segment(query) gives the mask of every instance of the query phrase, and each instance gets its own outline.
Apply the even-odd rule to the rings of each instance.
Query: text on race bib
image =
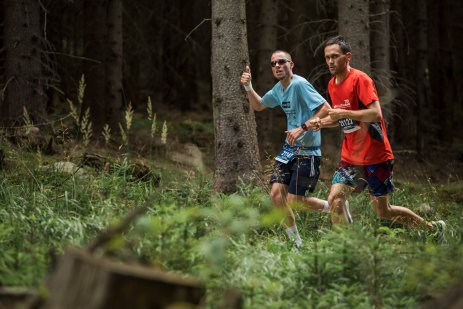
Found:
[[[338,122],[344,133],[351,133],[360,129],[360,127],[355,120],[348,118],[341,118],[343,119],[339,119]]]
[[[285,164],[292,160],[293,156],[294,158],[295,153],[294,149],[287,145],[286,144],[274,159]]]

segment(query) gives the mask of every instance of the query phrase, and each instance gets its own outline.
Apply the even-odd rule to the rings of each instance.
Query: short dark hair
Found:
[[[273,52],[272,51],[272,55],[276,53],[284,53],[287,58],[287,60],[293,61],[292,60],[290,53],[284,50],[280,50],[278,49],[276,50]]]
[[[346,52],[351,52],[351,48],[350,45],[344,37],[340,35],[337,35],[337,36],[330,38],[325,42],[324,47],[325,48],[328,46],[335,44],[339,45],[339,46],[344,54],[348,53]]]

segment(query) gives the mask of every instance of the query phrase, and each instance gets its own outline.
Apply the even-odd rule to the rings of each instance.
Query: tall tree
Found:
[[[392,0],[391,5],[391,10],[396,13],[391,15],[391,39],[393,46],[391,57],[391,68],[396,74],[395,78],[397,81],[397,95],[393,104],[393,130],[391,130],[389,136],[392,142],[396,144],[400,144],[406,147],[414,148],[415,145],[410,145],[409,142],[414,140],[415,136],[415,128],[416,120],[414,117],[414,112],[413,107],[415,103],[411,91],[412,88],[410,76],[413,76],[414,69],[407,64],[411,63],[408,59],[409,55],[409,48],[410,44],[406,30],[412,28],[412,20],[403,18],[407,13],[407,5],[414,5],[413,3],[405,2],[398,0]]]
[[[278,0],[262,0],[261,5],[259,19],[259,27],[257,30],[259,34],[257,57],[256,75],[256,81],[255,86],[257,90],[264,93],[272,88],[275,82],[273,75],[270,72],[269,63],[272,52],[277,48],[278,37]],[[262,150],[269,150],[273,142],[272,137],[279,133],[275,131],[276,127],[274,123],[275,115],[269,108],[256,115],[256,119],[258,130],[259,143]],[[280,132],[284,132],[284,128]]]
[[[245,0],[212,0],[212,45],[211,58],[212,94],[215,134],[216,169],[214,183],[215,191],[228,193],[236,191],[240,182],[249,183],[256,180],[256,176],[260,176],[261,170],[254,115],[247,101],[244,91],[239,82],[239,78],[243,69],[249,62],[246,27]]]
[[[107,96],[106,93],[106,69],[105,64],[108,54],[107,19],[107,14],[108,0],[84,0],[84,17],[85,21],[84,36],[85,47],[84,56],[88,60],[84,62],[84,73],[87,86],[85,90],[85,94],[82,112],[84,113],[90,108],[91,121],[93,125],[94,133],[99,134],[104,125],[106,118],[106,111],[105,104]]]
[[[370,3],[371,14],[370,25],[371,57],[372,75],[375,80],[376,86],[379,93],[381,103],[384,116],[387,124],[391,124],[392,113],[393,109],[391,105],[394,99],[395,93],[395,89],[393,89],[391,69],[390,52],[390,34],[391,30],[390,23],[390,0],[372,0]],[[390,135],[393,135],[390,129]]]
[[[428,56],[427,52],[428,48],[428,34],[427,5],[426,0],[418,0],[416,4],[417,28],[416,37],[417,41],[416,48],[416,77],[415,86],[417,98],[416,99],[416,148],[418,155],[422,155],[424,152],[426,142],[425,140],[427,135],[426,132],[429,128],[426,124],[426,119],[429,119],[429,104],[428,95],[429,91],[428,70]]]
[[[309,31],[308,13],[316,11],[315,4],[313,1],[307,1],[291,0],[287,2],[289,7],[288,18],[288,44],[290,47],[289,51],[295,64],[294,69],[293,69],[295,73],[305,77],[309,71],[309,63],[312,58],[305,47],[308,44],[304,43],[308,40],[308,35],[312,35]]]
[[[118,131],[119,123],[122,118],[123,100],[122,70],[123,48],[122,17],[122,0],[85,0],[84,6],[85,24],[84,34],[85,46],[84,55],[87,60],[84,66],[84,72],[87,86],[84,99],[83,114],[90,108],[90,112],[94,137],[98,137],[104,125],[109,124],[114,132]]]
[[[105,58],[106,87],[105,87],[107,95],[105,102],[106,102],[106,117],[105,122],[109,124],[113,130],[117,129],[118,124],[121,120],[123,105],[123,84],[122,86],[123,75],[122,71],[123,65],[123,35],[122,31],[123,27],[122,14],[122,0],[109,0],[107,14],[107,22],[108,52],[106,60]]]
[[[5,15],[4,26],[5,72],[5,79],[4,92],[1,97],[1,118],[4,126],[19,125],[23,123],[23,110],[26,109],[29,115],[34,122],[42,122],[46,117],[46,96],[44,92],[44,86],[45,82],[42,67],[42,60],[41,58],[43,37],[41,33],[40,17],[41,13],[41,7],[39,1],[33,0],[4,0],[4,9]]]
[[[371,73],[370,54],[370,42],[369,35],[370,31],[369,24],[369,0],[346,0],[344,1],[338,1],[338,23],[339,33],[347,39],[351,46],[353,54],[352,61],[352,66],[369,74]]]
[[[438,96],[439,107],[437,110],[439,114],[439,124],[438,135],[440,140],[445,145],[450,147],[453,143],[453,139],[455,132],[454,128],[455,126],[454,120],[455,104],[457,97],[457,92],[454,71],[454,57],[456,57],[454,49],[455,36],[453,32],[455,22],[453,13],[457,4],[452,0],[441,0],[439,9],[439,61],[440,63],[438,72],[440,77]]]

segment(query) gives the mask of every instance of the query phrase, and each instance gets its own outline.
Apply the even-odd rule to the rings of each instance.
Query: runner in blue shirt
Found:
[[[286,231],[290,239],[294,241],[298,248],[302,243],[296,224],[292,206],[302,203],[312,210],[329,211],[328,201],[317,198],[306,196],[306,191],[313,193],[320,174],[321,148],[321,136],[319,131],[315,132],[308,130],[309,119],[326,116],[330,107],[326,101],[305,78],[292,73],[294,64],[289,53],[278,49],[271,56],[271,64],[273,76],[280,81],[261,98],[252,87],[250,69],[247,65],[241,77],[241,82],[247,92],[248,99],[251,106],[255,111],[261,111],[267,108],[273,108],[278,106],[283,109],[287,117],[287,124],[286,139],[282,149],[275,159],[275,169],[270,179],[271,187],[270,196],[274,205],[285,209],[285,222],[287,226]],[[351,221],[350,214],[347,210],[348,220]]]

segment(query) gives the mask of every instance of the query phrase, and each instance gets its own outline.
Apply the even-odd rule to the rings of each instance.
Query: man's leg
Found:
[[[421,217],[408,208],[401,206],[397,206],[389,204],[389,199],[388,195],[383,196],[379,196],[369,195],[372,203],[372,207],[376,214],[379,218],[388,220],[409,226],[413,227],[422,226],[427,226],[430,230],[434,229],[431,223],[426,221]]]
[[[347,200],[353,190],[353,188],[341,183],[336,183],[331,186],[330,193],[328,198],[328,202],[330,206],[331,215],[332,223],[335,224],[341,224],[352,223],[352,218],[348,207]]]
[[[381,196],[377,197],[370,194],[370,198],[372,202],[372,206],[375,212],[379,218],[385,219],[412,227],[424,226],[431,232],[430,236],[436,241],[440,243],[445,240],[445,232],[446,226],[445,222],[441,220],[437,221],[428,222],[408,208],[401,206],[390,205],[388,196]]]
[[[316,187],[320,174],[320,168],[321,158],[316,156],[310,156],[308,157],[297,158],[297,162],[293,167],[291,179],[288,190],[291,198],[290,202],[293,209],[320,211],[329,212],[329,207],[328,202],[325,200],[313,197],[306,196],[306,193],[313,193]]]
[[[285,219],[284,219],[286,227],[286,232],[290,240],[294,241],[294,242],[298,248],[302,245],[302,240],[298,231],[295,220],[295,216],[293,211],[290,206],[291,203],[289,199],[289,195],[292,195],[291,200],[294,201],[294,195],[288,193],[288,186],[284,184],[278,183],[273,183],[270,193],[270,196],[274,206],[282,210],[284,214]]]
[[[290,208],[293,209],[305,211],[310,210],[310,211],[329,212],[329,205],[327,200],[325,200],[318,198],[305,196],[295,195],[288,193],[288,203],[290,204]]]
[[[295,225],[295,218],[294,214],[288,204],[287,197],[288,199],[288,186],[284,184],[278,183],[273,183],[271,189],[270,193],[270,197],[272,201],[274,206],[280,209],[284,212],[285,219],[285,223],[287,226],[291,226]]]

